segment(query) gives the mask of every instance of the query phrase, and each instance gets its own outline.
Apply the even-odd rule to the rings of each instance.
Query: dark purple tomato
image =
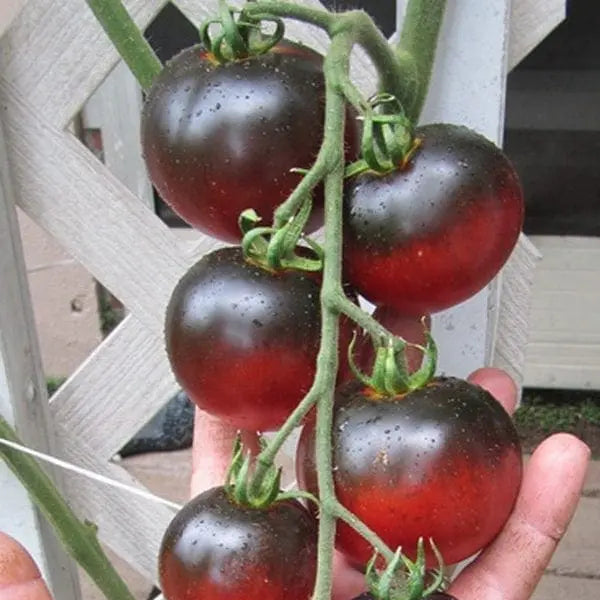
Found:
[[[266,508],[258,509],[241,506],[230,500],[223,487],[216,487],[204,492],[190,501],[177,513],[164,534],[159,553],[159,573],[162,590],[166,600],[309,600],[316,576],[317,537],[317,522],[297,500],[278,501]]]
[[[175,287],[167,309],[165,331],[166,347],[173,371],[179,383],[198,407],[242,429],[265,431],[279,427],[311,387],[314,378],[320,339],[320,275],[291,269],[276,271],[267,270],[244,259],[241,248],[222,248],[205,256],[190,269]],[[352,335],[350,321],[342,320],[339,364],[346,364],[346,350]]]
[[[422,144],[406,167],[384,175],[366,172],[348,180],[345,187],[344,230],[344,276],[365,298],[378,305],[387,305],[407,314],[419,316],[446,309],[469,298],[488,284],[504,264],[513,250],[522,227],[524,206],[521,186],[514,168],[501,150],[482,136],[464,127],[446,124],[434,124],[417,128],[415,134]]]
[[[149,92],[142,115],[142,147],[150,178],[163,199],[189,224],[212,236],[231,242],[241,240],[238,217],[243,210],[253,207],[268,225],[274,210],[290,193],[303,176],[289,171],[294,168],[309,168],[314,162],[322,141],[324,114],[324,78],[322,70],[323,57],[307,47],[285,41],[262,55],[220,64],[200,46],[186,49],[166,64]],[[353,158],[357,151],[357,120],[348,119],[349,156]],[[306,230],[314,230],[322,224],[322,194],[315,198],[315,210]]]
[[[421,389],[391,398],[382,397],[356,382],[345,384],[338,389],[334,406],[333,451],[334,482],[338,500],[371,528],[392,548],[401,547],[405,554],[414,559],[418,538],[432,538],[447,564],[452,564],[472,555],[490,542],[502,528],[514,505],[520,485],[522,470],[521,452],[518,437],[512,421],[501,405],[483,388],[456,378],[436,378]],[[298,447],[297,474],[301,486],[315,492],[314,427],[312,421],[305,425]],[[372,547],[344,523],[338,522],[336,545],[355,566],[364,565],[372,555]],[[430,549],[426,549],[428,566],[435,567],[438,563]]]

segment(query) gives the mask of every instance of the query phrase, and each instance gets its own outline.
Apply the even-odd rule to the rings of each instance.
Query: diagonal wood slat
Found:
[[[511,375],[520,387],[523,382],[523,369],[525,362],[525,350],[528,339],[529,329],[528,325],[532,296],[531,292],[536,265],[541,257],[540,253],[526,236],[521,235],[520,241],[503,270],[498,292],[501,297],[495,304],[497,312],[497,330],[495,335],[497,342],[494,346],[491,358],[491,365],[503,369]]]
[[[511,4],[511,24],[509,44],[507,55],[508,66],[509,70],[513,68],[551,32],[566,16],[566,0],[514,0]]]
[[[75,511],[81,519],[87,519],[97,525],[99,539],[150,581],[155,581],[157,576],[156,563],[160,541],[167,526],[174,514],[174,510],[155,501],[132,495],[128,492],[93,481],[73,473],[68,473],[65,486],[67,495]],[[123,468],[95,455],[95,448],[73,436],[63,437],[63,458],[81,467],[134,487],[144,487]]]
[[[10,152],[11,172],[19,205],[124,303],[133,314],[98,348],[61,389],[50,405],[64,457],[91,470],[131,483],[136,483],[125,471],[107,460],[157,411],[177,388],[165,357],[162,339],[164,307],[174,285],[193,259],[219,244],[204,236],[192,250],[184,244],[73,137],[64,128],[118,60],[116,53],[83,0],[30,0],[1,44],[0,60],[0,98]],[[168,508],[69,475],[68,491],[79,512],[100,524],[100,536],[113,550],[150,579],[154,579],[158,542],[172,513]],[[516,251],[516,259],[506,270],[498,322],[507,329],[499,336],[495,358],[520,372],[523,360],[517,349],[525,329],[522,316],[513,313],[526,305],[533,249],[524,240]],[[138,24],[143,27],[156,15],[166,0],[131,0],[124,2]],[[328,42],[317,29],[288,22],[288,35],[323,50]],[[176,3],[195,24],[216,8],[218,1],[182,0]],[[372,89],[375,76],[365,55],[357,54],[353,69],[354,78],[363,89]],[[534,14],[518,10],[526,3],[531,9],[537,0],[513,3],[513,17]],[[511,33],[512,61],[525,52]],[[304,0],[305,5],[319,6],[318,0]]]
[[[32,104],[44,117],[45,121],[60,129],[65,128],[90,95],[119,60],[118,54],[111,44],[84,0],[30,0],[3,39],[3,51],[0,55],[0,71]],[[144,28],[168,0],[129,0],[124,3],[138,25]]]
[[[73,438],[85,440],[99,459],[108,460],[152,417],[179,388],[175,381],[164,352],[162,339],[158,331],[152,332],[134,317],[130,315],[119,326],[70,378],[53,397],[50,405],[56,428],[63,439]]]
[[[2,101],[10,106],[6,121],[7,140],[12,149],[10,158],[18,201],[22,209],[62,243],[66,250],[81,263],[133,312],[153,329],[162,322],[164,307],[174,286],[189,264],[173,233],[69,133],[54,129],[40,120],[36,113],[18,93],[2,85],[0,92]]]

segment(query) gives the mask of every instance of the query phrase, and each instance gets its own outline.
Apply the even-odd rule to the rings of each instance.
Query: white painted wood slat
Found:
[[[145,204],[153,210],[154,202],[152,186],[148,178],[142,154],[140,128],[141,130],[140,116],[143,99],[141,89],[125,62],[120,61],[110,73],[84,106],[81,114],[82,128],[100,129],[101,135],[103,161],[111,173]]]
[[[481,2],[477,0],[464,0],[459,3],[448,2],[439,40],[431,83],[421,119],[422,123],[439,122],[460,123],[472,128],[499,144],[503,131],[506,66],[506,48],[508,44],[510,5],[509,1]],[[495,345],[494,333],[497,327],[494,321],[495,313],[489,314],[489,297],[497,298],[495,290],[491,288],[483,290],[471,299],[452,309],[436,315],[432,318],[433,333],[440,349],[439,367],[442,372],[463,376],[489,362],[491,357],[491,348]]]
[[[163,348],[163,341],[158,328],[153,333],[131,314],[113,332],[53,397],[50,405],[56,426],[62,437],[85,440],[99,458],[109,460],[164,404],[179,388],[175,382]]]
[[[566,0],[512,0],[510,40],[508,50],[508,62],[509,70],[513,68],[559,24],[566,17]]]
[[[597,274],[600,261],[600,239],[568,236],[533,236],[532,239],[543,255],[535,275],[529,320],[530,338],[525,350],[526,354],[525,385],[532,387],[564,387],[600,389],[600,316],[598,310],[600,303],[600,279]]]
[[[44,118],[45,122],[63,129],[118,61],[118,54],[112,46],[84,0],[29,0],[3,39],[3,49],[0,53],[0,70],[5,78],[14,84]],[[129,0],[124,3],[137,24],[145,27],[167,0]]]
[[[158,548],[164,532],[174,514],[174,510],[153,500],[137,497],[128,492],[70,473],[66,485],[66,492],[80,518],[88,519],[97,525],[99,539],[150,581],[156,581]],[[135,487],[143,487],[123,468],[95,455],[95,449],[83,440],[70,436],[65,441],[69,446],[64,458],[83,468]],[[57,600],[62,600],[62,596],[56,595]]]
[[[69,133],[56,130],[39,119],[36,111],[18,94],[5,87],[0,90],[1,101],[10,106],[6,121],[7,140],[12,149],[10,159],[19,205],[46,230],[60,240],[66,250],[104,284],[116,296],[148,324],[162,323],[164,309],[171,291],[190,263],[179,249],[177,238],[158,218]]]
[[[58,445],[47,405],[47,398],[25,267],[6,156],[2,124],[0,119],[0,414],[14,426],[23,441],[47,452],[57,452]],[[0,484],[2,491],[0,530],[16,536],[26,543],[44,571],[51,588],[65,600],[76,600],[80,597],[77,572],[74,564],[65,553],[45,518],[33,507],[20,482],[8,471],[8,467],[0,459]],[[58,486],[62,487],[62,479],[59,474],[49,471]],[[25,538],[20,533],[25,523],[27,527]]]

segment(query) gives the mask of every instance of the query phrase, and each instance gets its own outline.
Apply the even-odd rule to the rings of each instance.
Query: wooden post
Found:
[[[41,451],[53,453],[56,448],[48,408],[46,391],[28,287],[16,214],[11,194],[8,168],[0,123],[0,372],[0,413],[15,426],[24,442]],[[40,566],[55,597],[61,600],[76,600],[80,598],[76,566],[65,553],[49,525],[33,506],[21,484],[0,460],[0,488],[2,492],[2,509],[0,513],[0,529],[15,536],[30,550]],[[55,480],[59,486],[61,482],[55,476]]]

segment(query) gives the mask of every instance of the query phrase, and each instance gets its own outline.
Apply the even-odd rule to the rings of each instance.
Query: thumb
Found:
[[[37,566],[29,554],[22,545],[10,536],[0,532],[0,600],[51,600],[50,594]]]

